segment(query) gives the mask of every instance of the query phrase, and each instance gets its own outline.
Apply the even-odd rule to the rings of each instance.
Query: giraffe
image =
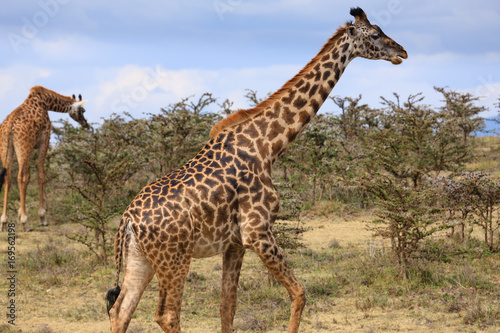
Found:
[[[252,109],[238,111],[215,125],[210,134],[210,140],[196,156],[179,169],[145,186],[127,208],[122,216],[115,240],[115,258],[116,272],[114,288],[109,290],[106,297],[112,333],[125,332],[143,292],[156,273],[159,285],[159,297],[155,320],[165,332],[180,332],[180,311],[183,288],[192,258],[203,258],[221,254],[223,263],[220,313],[221,317],[221,333],[231,333],[235,313],[238,281],[246,249],[254,250],[269,270],[286,289],[291,300],[291,310],[288,332],[298,332],[301,314],[306,301],[305,291],[285,262],[283,253],[276,243],[272,231],[272,225],[278,213],[280,199],[272,184],[271,173],[273,162],[307,125],[326,99],[350,61],[356,57],[387,60],[394,64],[400,64],[408,55],[403,48],[383,33],[379,27],[370,23],[362,9],[358,7],[350,10],[356,22],[348,22],[337,30],[320,51],[301,71],[267,99]],[[123,284],[119,287],[119,276],[122,258],[125,274]]]
[[[8,195],[11,185],[11,168],[14,152],[19,163],[18,182],[20,197],[19,221],[23,224],[25,232],[29,230],[28,218],[25,205],[26,193],[30,177],[29,166],[30,156],[33,150],[38,146],[38,163],[37,178],[39,190],[39,208],[38,213],[41,226],[47,226],[46,218],[44,186],[45,182],[44,162],[49,145],[51,126],[48,111],[67,113],[84,128],[90,128],[83,114],[85,111],[84,106],[88,101],[81,101],[81,94],[77,102],[74,95],[70,97],[63,96],[41,86],[35,86],[30,89],[29,95],[22,104],[9,114],[0,126],[0,156],[3,168],[0,174],[0,190],[5,180],[5,189],[3,210],[1,218],[1,229],[5,232],[7,225],[7,205]]]

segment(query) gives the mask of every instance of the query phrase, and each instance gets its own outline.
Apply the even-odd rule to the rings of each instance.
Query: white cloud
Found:
[[[13,67],[0,68],[0,100],[2,100],[2,107],[0,110],[0,121],[4,119],[7,115],[23,102],[27,96],[31,87],[37,84],[37,79],[41,77],[49,77],[52,75],[52,71],[46,68],[30,66],[11,66]]]
[[[181,70],[167,70],[160,68],[156,70],[159,86],[163,91],[172,93],[174,97],[179,99],[190,95],[203,93],[208,91],[210,83],[217,80],[218,76],[217,71],[189,69]]]
[[[135,117],[141,117],[145,113],[154,113],[171,103],[175,103],[186,97],[193,96],[197,97],[206,92],[210,92],[221,104],[226,98],[234,102],[233,108],[248,108],[248,102],[244,97],[247,89],[257,90],[259,97],[264,97],[267,93],[277,90],[290,78],[297,73],[300,67],[295,65],[280,65],[256,68],[229,69],[215,70],[191,69],[176,70],[166,69],[159,65],[142,67],[134,65],[128,65],[120,68],[101,70],[96,70],[95,74],[89,73],[89,77],[96,76],[99,83],[87,88],[83,87],[89,97],[89,103],[86,108],[88,117],[94,122],[113,113],[130,112]]]
[[[102,81],[98,85],[95,96],[94,112],[101,116],[116,112],[126,111],[131,113],[142,112],[155,112],[169,103],[176,102],[183,98],[209,91],[207,84],[216,77],[216,72],[205,70],[168,70],[158,65],[144,67],[133,65],[128,65],[117,69],[101,71],[98,75]]]

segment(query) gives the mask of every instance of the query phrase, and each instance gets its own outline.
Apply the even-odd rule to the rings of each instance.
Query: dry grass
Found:
[[[467,165],[467,170],[472,171],[481,171],[489,173],[495,180],[500,179],[500,137],[492,136],[487,137],[483,137],[475,138],[474,140],[476,147],[475,153],[475,157],[472,162]]]
[[[391,267],[387,244],[373,239],[365,227],[365,221],[371,217],[364,215],[357,218],[325,218],[306,220],[305,225],[311,228],[302,235],[307,248],[288,252],[287,259],[298,277],[307,287],[308,299],[301,324],[301,332],[497,332],[500,325],[499,285],[498,272],[500,268],[498,256],[456,258],[446,265],[436,262],[415,268],[415,276],[401,282]],[[19,255],[17,263],[21,268],[18,274],[16,301],[18,305],[16,328],[0,326],[0,332],[109,332],[109,323],[102,298],[112,283],[113,269],[94,266],[93,258],[82,248],[68,241],[59,233],[60,227],[51,227],[45,232],[19,233],[16,246]],[[268,280],[267,272],[255,254],[247,252],[241,276],[235,326],[239,331],[260,332],[286,332],[290,303],[283,287]],[[220,332],[219,310],[221,269],[221,257],[193,260],[185,291],[182,314],[183,332]],[[158,286],[155,279],[147,289],[135,314],[129,332],[160,332],[153,319],[157,300]],[[0,243],[0,248],[7,248],[4,236]],[[1,294],[6,296],[6,286],[2,284]],[[439,248],[432,253],[441,253]]]

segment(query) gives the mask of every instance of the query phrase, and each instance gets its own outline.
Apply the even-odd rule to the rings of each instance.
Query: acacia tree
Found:
[[[150,133],[149,144],[146,150],[153,166],[153,171],[157,176],[161,176],[179,167],[195,155],[209,139],[209,132],[213,126],[221,117],[217,112],[208,112],[207,108],[212,105],[216,104],[216,100],[210,93],[205,93],[197,100],[193,101],[192,97],[184,98],[180,102],[171,104],[161,110],[159,114],[150,114],[150,118],[147,123]],[[222,106],[229,107],[226,101]]]
[[[68,177],[69,188],[62,204],[61,212],[72,212],[66,218],[83,226],[85,231],[66,235],[71,239],[86,245],[97,257],[101,263],[106,264],[108,253],[110,249],[109,232],[109,219],[121,213],[138,189],[127,183],[131,178],[143,165],[143,159],[137,152],[143,148],[141,139],[144,135],[145,128],[143,120],[126,121],[122,116],[113,115],[102,124],[91,132],[74,127],[68,122],[63,122],[63,126],[55,131],[56,135],[56,143],[53,153],[53,162],[58,163],[62,178]]]
[[[464,239],[464,229],[466,224],[472,224],[480,226],[483,229],[485,245],[492,250],[496,249],[495,241],[495,237],[500,229],[500,219],[498,218],[500,199],[500,184],[492,180],[490,176],[483,172],[463,172],[453,179],[444,179],[438,184],[443,188],[446,201],[447,207],[450,212],[450,216],[453,220],[457,220],[462,227],[462,239]]]
[[[435,181],[435,185],[440,187],[443,191],[442,203],[448,214],[446,218],[447,223],[451,228],[451,235],[454,235],[456,226],[460,226],[460,237],[462,241],[465,241],[466,234],[465,234],[467,226],[472,223],[472,207],[470,203],[473,188],[471,186],[467,186],[463,180],[459,178],[454,179],[450,177],[451,178],[439,178]]]
[[[435,204],[439,201],[439,192],[430,186],[423,186],[417,189],[403,185],[397,180],[391,177],[378,179],[366,187],[369,192],[373,194],[378,200],[377,204],[378,210],[374,213],[378,218],[373,220],[369,229],[375,232],[375,235],[390,239],[392,243],[392,248],[397,257],[403,273],[406,273],[410,257],[418,248],[419,242],[442,228],[442,226],[436,224],[436,220],[440,217],[443,211],[441,207]]]
[[[465,147],[470,144],[470,139],[472,134],[483,129],[484,129],[484,119],[477,115],[487,109],[483,106],[479,106],[475,103],[480,99],[469,93],[463,93],[456,91],[438,87],[434,87],[434,89],[443,95],[445,104],[441,109],[441,113],[448,118],[450,127],[456,134],[462,138],[462,143]]]
[[[374,221],[373,230],[379,235],[392,240],[393,248],[404,271],[406,270],[408,260],[420,241],[443,227],[435,222],[442,219],[443,210],[439,203],[440,191],[429,181],[443,171],[459,171],[471,157],[470,143],[463,140],[463,133],[456,130],[456,120],[449,115],[449,109],[443,108],[437,111],[422,103],[423,98],[420,94],[411,95],[403,104],[398,95],[394,94],[395,100],[382,99],[384,107],[378,115],[377,125],[368,132],[364,141],[364,164],[365,172],[356,182],[375,196],[378,208],[377,215],[378,219]]]

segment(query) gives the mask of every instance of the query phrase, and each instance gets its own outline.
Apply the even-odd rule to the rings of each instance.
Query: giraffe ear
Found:
[[[350,36],[353,37],[357,35],[356,27],[353,25],[349,25],[347,28],[347,30]]]
[[[355,22],[358,23],[362,21],[363,22],[367,22],[368,20],[366,15],[363,10],[359,7],[355,7],[357,8],[351,8],[350,13],[351,15],[355,17]]]

